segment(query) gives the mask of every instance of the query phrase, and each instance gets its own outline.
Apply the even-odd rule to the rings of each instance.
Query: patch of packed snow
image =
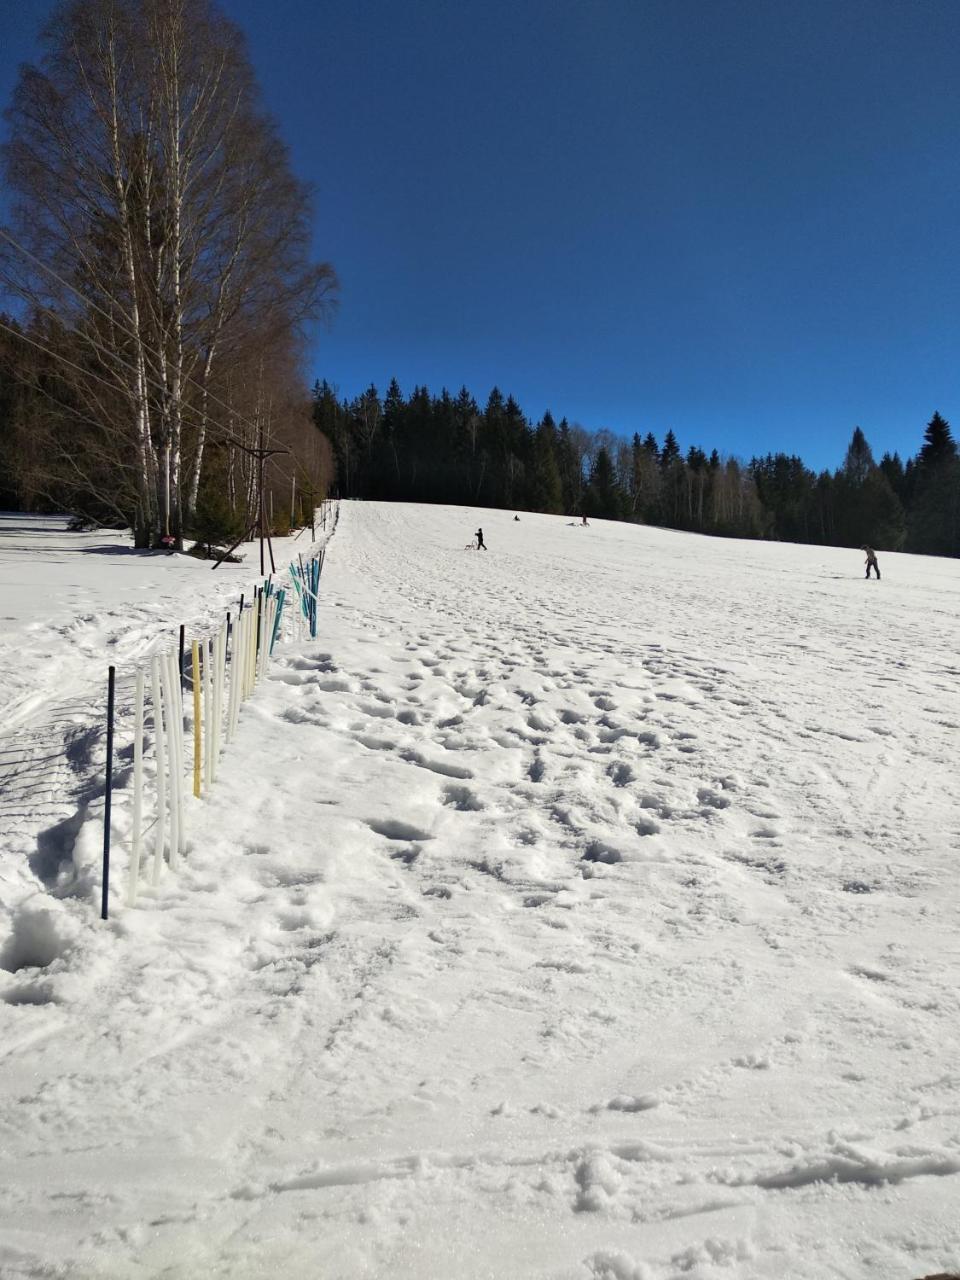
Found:
[[[918,1276],[960,1268],[960,978],[957,786],[959,563],[885,554],[882,582],[864,580],[858,551],[718,540],[634,526],[458,508],[344,503],[321,581],[320,640],[286,645],[244,712],[209,799],[189,802],[187,862],[123,906],[124,842],[130,826],[129,721],[121,720],[114,814],[116,881],[109,923],[98,921],[104,670],[115,662],[128,685],[135,663],[189,624],[218,620],[256,580],[250,563],[218,569],[177,557],[135,555],[115,535],[66,535],[51,521],[8,516],[0,527],[0,707],[0,1276],[549,1277],[553,1280]],[[463,550],[480,518],[489,554]]]

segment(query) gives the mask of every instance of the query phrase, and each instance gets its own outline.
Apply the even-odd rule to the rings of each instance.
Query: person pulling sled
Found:
[[[476,544],[476,549],[478,550],[482,549],[487,551],[483,538],[483,533],[482,528],[478,528],[475,535],[477,541]]]

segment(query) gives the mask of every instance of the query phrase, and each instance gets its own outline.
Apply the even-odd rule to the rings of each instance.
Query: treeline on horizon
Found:
[[[948,422],[936,411],[925,428],[917,454],[903,461],[897,453],[884,453],[878,463],[861,428],[855,428],[839,469],[814,472],[796,454],[774,453],[744,461],[691,445],[684,454],[672,430],[659,442],[652,432],[623,439],[606,430],[590,431],[547,413],[536,424],[527,419],[516,400],[493,388],[483,409],[465,387],[455,396],[418,387],[406,398],[394,379],[382,398],[374,385],[352,400],[340,399],[326,380],[317,382],[313,393],[314,422],[332,444],[339,492],[342,497],[458,504],[624,520],[716,535],[895,550],[947,556],[960,556],[960,459]]]

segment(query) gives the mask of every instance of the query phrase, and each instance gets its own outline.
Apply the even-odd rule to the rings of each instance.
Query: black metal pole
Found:
[[[248,539],[254,532],[256,525],[252,524],[237,540],[230,548],[219,557],[211,567],[212,569],[216,569],[225,561],[242,542]]]
[[[184,662],[185,640],[185,624],[181,624],[179,630],[179,670],[181,685],[183,684],[184,676]]]
[[[110,666],[108,670],[108,689],[105,791],[103,860],[102,865],[102,886],[101,919],[108,920],[109,869],[110,857],[113,746],[115,688],[115,666]]]

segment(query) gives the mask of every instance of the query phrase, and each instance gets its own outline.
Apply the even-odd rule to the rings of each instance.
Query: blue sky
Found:
[[[680,441],[743,456],[775,449],[799,453],[812,467],[838,466],[855,424],[862,427],[875,451],[915,452],[934,408],[960,428],[960,76],[960,4],[953,0],[490,0],[479,4],[440,0],[222,0],[222,8],[244,28],[265,98],[291,148],[295,169],[316,188],[315,248],[341,276],[341,304],[332,328],[315,335],[308,370],[348,395],[396,375],[403,389],[467,386],[482,401],[494,384],[515,395],[529,417],[553,414],[622,434],[675,431]],[[21,0],[4,13],[0,97],[7,101],[19,61],[36,56],[36,29],[53,6],[48,0]]]

